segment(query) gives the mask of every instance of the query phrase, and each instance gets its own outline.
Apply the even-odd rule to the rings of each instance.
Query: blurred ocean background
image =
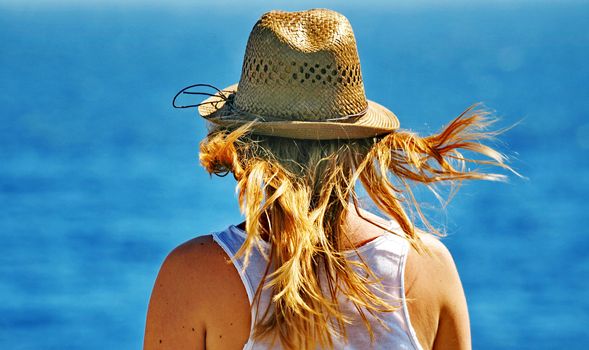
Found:
[[[436,221],[447,225],[446,244],[453,253],[469,300],[474,349],[586,349],[589,339],[589,248],[587,203],[589,192],[589,3],[565,1],[343,2],[208,2],[148,2],[0,1],[0,349],[140,349],[142,342],[146,310],[153,281],[166,254],[183,241],[241,221],[231,177],[211,179],[198,165],[198,144],[207,129],[194,110],[172,110],[171,99],[180,88],[195,83],[211,83],[222,88],[238,81],[247,35],[259,16],[272,8],[291,10],[328,6],[347,15],[356,32],[367,95],[396,112],[403,126],[425,135],[436,131],[474,102],[482,101],[501,118],[498,128],[522,122],[502,136],[503,143],[494,145],[511,156],[511,165],[529,179],[510,177],[509,183],[468,183]]]

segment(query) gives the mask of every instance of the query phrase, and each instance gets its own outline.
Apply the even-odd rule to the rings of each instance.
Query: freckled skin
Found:
[[[145,335],[144,350],[161,349],[213,349],[242,349],[248,339],[250,330],[250,308],[245,289],[237,272],[225,253],[209,236],[202,236],[189,241],[172,251],[162,266],[153,290],[148,311]],[[470,349],[470,332],[467,307],[459,277],[451,255],[442,243],[432,236],[425,235],[421,238],[432,254],[419,254],[412,249],[409,254],[405,274],[406,293],[411,320],[423,349]],[[349,234],[353,242],[360,244],[375,238],[374,232],[382,232],[370,223],[350,214]],[[379,217],[364,213],[376,222],[384,223]]]

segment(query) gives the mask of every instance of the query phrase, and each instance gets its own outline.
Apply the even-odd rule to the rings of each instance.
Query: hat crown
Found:
[[[270,118],[306,121],[321,121],[362,114],[368,106],[366,100],[355,39],[350,23],[344,16],[334,11],[323,9],[314,9],[309,11],[293,12],[274,11],[264,14],[254,27],[248,40],[238,90],[234,97],[235,108],[245,112]]]

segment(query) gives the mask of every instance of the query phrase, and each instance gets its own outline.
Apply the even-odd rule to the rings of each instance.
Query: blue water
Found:
[[[165,6],[152,2],[147,6],[48,4],[24,1],[0,6],[0,349],[134,349],[141,348],[145,314],[152,284],[166,252],[185,240],[240,221],[231,177],[211,179],[198,165],[198,143],[207,130],[194,111],[171,110],[170,99],[178,89],[195,82],[208,82],[222,87],[237,81],[248,31],[262,12],[274,8],[308,8],[256,2],[250,5],[195,6],[187,3]],[[589,184],[589,55],[588,4],[583,2],[457,3],[451,6],[391,5],[371,1],[346,5],[318,3],[344,12],[355,27],[368,97],[393,109],[405,127],[425,134],[434,132],[474,102],[483,101],[501,117],[500,127],[522,122],[503,136],[497,147],[510,155],[513,167],[530,179],[525,180],[512,176],[509,183],[467,183],[445,211],[434,212],[434,221],[446,225],[449,236],[445,241],[454,255],[468,297],[475,349],[583,349],[589,341],[589,249],[587,204]]]

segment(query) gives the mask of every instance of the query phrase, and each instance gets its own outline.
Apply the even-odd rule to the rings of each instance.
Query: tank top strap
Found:
[[[254,303],[254,298],[263,278],[265,274],[268,263],[265,257],[269,251],[269,246],[267,242],[261,241],[260,245],[265,251],[263,255],[257,246],[251,250],[247,267],[245,267],[245,257],[236,257],[236,253],[244,243],[246,239],[245,232],[233,225],[222,231],[212,233],[213,240],[223,249],[230,258],[238,273],[246,290],[250,306]],[[263,315],[271,307],[271,295],[269,290],[261,290],[258,302],[259,307],[251,307],[251,320],[250,336],[243,350],[254,349],[254,344],[253,337],[255,324],[258,319],[258,313]]]
[[[246,290],[250,304],[252,303],[258,286],[263,278],[266,268],[267,262],[260,250],[255,247],[251,251],[247,268],[244,268],[244,263],[245,257],[236,257],[237,252],[246,240],[245,233],[232,224],[226,229],[222,231],[212,233],[213,240],[225,251],[238,271]],[[264,241],[262,246],[264,247],[268,244]]]

